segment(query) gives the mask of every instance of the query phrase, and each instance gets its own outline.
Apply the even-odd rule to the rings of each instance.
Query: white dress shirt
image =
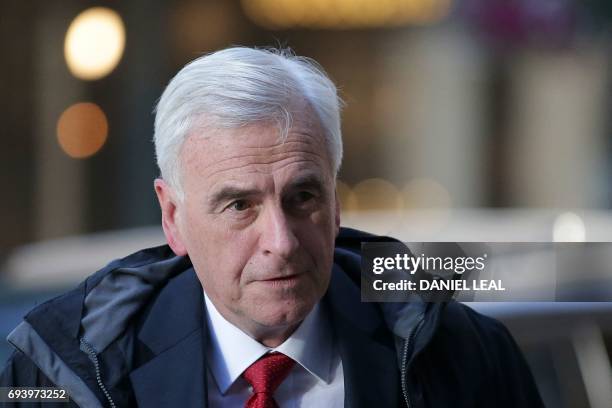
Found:
[[[341,359],[333,339],[333,334],[328,320],[317,303],[301,324],[288,339],[276,348],[270,348],[260,343],[226,320],[217,310],[205,293],[209,338],[207,350],[208,370],[208,400],[210,408],[223,407],[243,407],[252,394],[252,388],[242,376],[243,371],[265,354],[272,351],[281,352],[297,362],[273,395],[280,408],[319,407],[343,408],[344,404],[344,380]]]

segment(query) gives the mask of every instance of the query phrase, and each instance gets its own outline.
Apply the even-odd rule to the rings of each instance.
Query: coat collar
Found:
[[[138,338],[153,354],[151,359],[130,373],[134,393],[139,406],[156,407],[179,406],[192,406],[205,407],[207,399],[205,359],[206,338],[204,334],[206,325],[203,312],[203,296],[202,287],[192,267],[169,282],[154,302],[147,317],[138,334]]]
[[[138,338],[152,353],[151,359],[130,373],[135,396],[139,406],[155,407],[176,406],[207,406],[207,388],[205,354],[207,337],[202,287],[192,268],[168,283],[154,302],[146,320],[139,331]],[[328,312],[342,360],[345,385],[345,406],[352,408],[375,406],[399,406],[398,398],[400,390],[399,375],[392,337],[374,304],[360,302],[360,294],[357,287],[338,266],[334,265],[330,286],[322,301]]]
[[[399,374],[393,336],[386,326],[375,304],[371,303],[362,303],[358,287],[348,278],[345,272],[334,264],[330,286],[324,300],[328,307],[332,324],[340,352],[344,371],[345,407],[399,406],[400,384]]]

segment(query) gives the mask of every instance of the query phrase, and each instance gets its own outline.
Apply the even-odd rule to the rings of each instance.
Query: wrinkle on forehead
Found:
[[[233,155],[231,151],[224,157],[221,155],[219,159],[212,163],[208,163],[197,170],[212,174],[224,169],[239,168],[246,166],[254,166],[262,168],[265,166],[275,168],[289,161],[301,160],[306,161],[310,160],[319,165],[323,164],[326,159],[325,155],[309,144],[301,142],[286,142],[285,144],[271,148],[259,147],[247,147],[241,148]]]
[[[205,179],[215,179],[228,174],[231,178],[240,174],[259,173],[271,173],[299,163],[300,167],[327,168],[331,175],[332,169],[331,160],[325,139],[322,135],[319,126],[311,127],[304,126],[310,123],[302,121],[295,123],[295,127],[291,128],[286,139],[281,140],[277,129],[274,125],[266,124],[256,124],[234,129],[224,129],[215,131],[203,137],[196,135],[188,138],[183,147],[182,155],[182,171],[185,179],[193,177],[197,178],[199,183]]]

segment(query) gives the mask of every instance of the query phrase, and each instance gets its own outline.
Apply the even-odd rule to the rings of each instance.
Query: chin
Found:
[[[279,304],[275,304],[278,302],[272,302],[267,304],[259,310],[259,315],[257,321],[263,326],[271,328],[288,327],[300,323],[308,314],[314,306],[315,302],[306,302],[302,301],[293,303],[285,301]]]

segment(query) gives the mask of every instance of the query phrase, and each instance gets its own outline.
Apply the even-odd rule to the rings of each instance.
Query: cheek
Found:
[[[325,244],[328,248],[331,241],[332,244],[335,239],[335,214],[332,210],[332,208],[327,208],[323,211],[318,211],[312,214],[307,225],[304,227],[310,231],[312,235],[317,236],[317,240],[320,245]],[[322,238],[325,242],[320,242]]]
[[[248,269],[252,244],[252,240],[248,234],[238,233],[224,226],[215,219],[206,215],[198,217],[187,217],[185,225],[185,231],[187,251],[206,290],[225,295],[234,299],[240,296],[240,288],[243,275],[243,270]]]
[[[321,212],[313,215],[308,222],[303,224],[300,229],[300,242],[304,250],[309,254],[320,273],[324,273],[331,269],[331,265],[333,261],[333,257],[335,237],[335,226],[333,218],[330,214]]]

